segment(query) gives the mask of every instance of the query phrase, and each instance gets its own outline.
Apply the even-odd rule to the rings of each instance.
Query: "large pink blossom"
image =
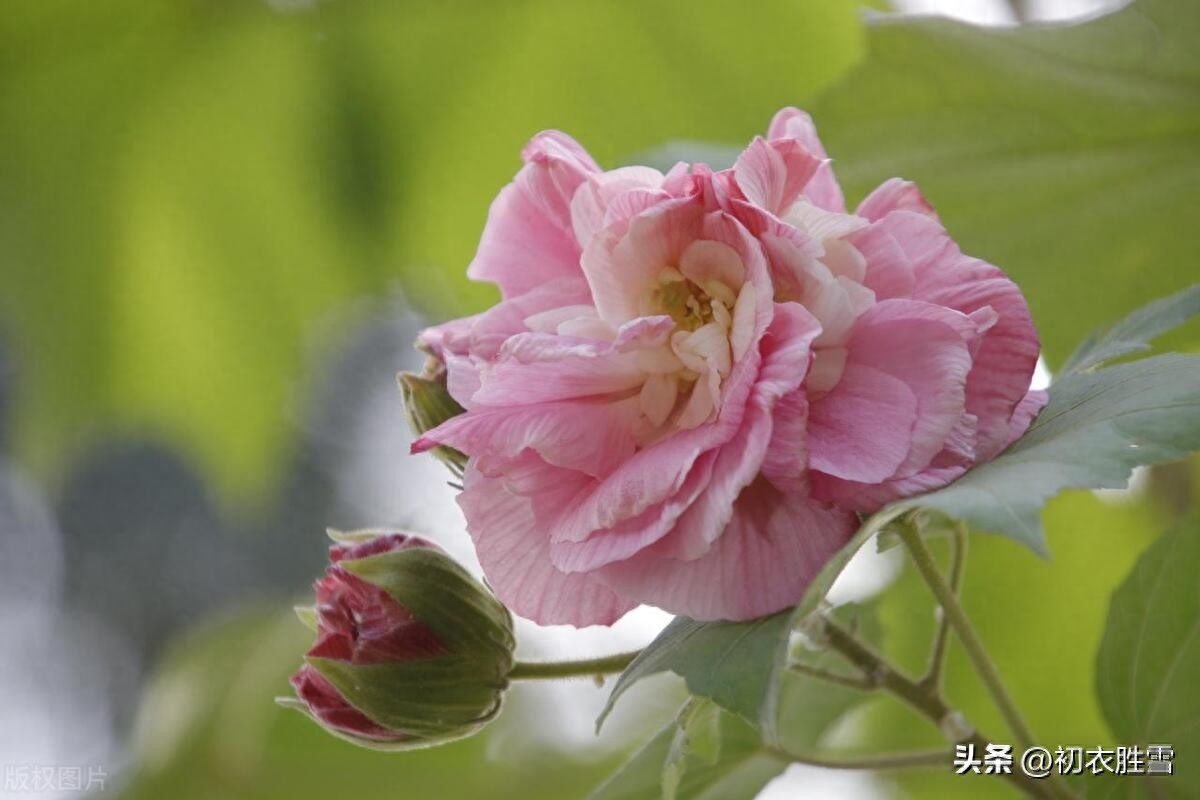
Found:
[[[607,624],[642,602],[699,619],[749,619],[797,603],[813,576],[856,530],[859,515],[894,499],[944,485],[1002,449],[1026,428],[1045,397],[1028,389],[1040,344],[1018,288],[995,266],[962,254],[912,183],[888,180],[850,213],[808,115],[786,108],[728,171],[680,164],[665,174],[643,166],[602,171],[579,145],[558,131],[538,134],[523,151],[525,166],[494,202],[469,276],[499,284],[503,300],[489,311],[427,330],[421,339],[445,364],[449,392],[467,410],[418,439],[415,450],[447,445],[470,456],[459,501],[489,582],[514,611],[542,623]]]

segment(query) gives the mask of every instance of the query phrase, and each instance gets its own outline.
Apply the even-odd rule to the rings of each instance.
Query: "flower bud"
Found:
[[[455,416],[464,413],[465,409],[450,395],[446,387],[444,367],[433,357],[422,376],[411,373],[403,372],[397,376],[410,425],[414,433],[419,436]],[[461,478],[468,456],[453,448],[440,445],[432,449],[433,454],[445,463],[457,475]]]
[[[299,699],[280,702],[304,711],[329,731],[358,744],[379,749],[400,750],[432,745],[473,734],[497,714],[513,661],[514,640],[510,613],[477,581],[435,545],[409,534],[368,532],[349,534],[330,532],[336,540],[325,575],[316,584],[316,606],[298,610],[301,618],[317,629],[317,640],[306,655],[306,664],[290,679]]]

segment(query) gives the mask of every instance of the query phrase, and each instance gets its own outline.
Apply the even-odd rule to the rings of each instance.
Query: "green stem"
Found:
[[[941,691],[950,629],[948,614],[941,610],[926,673],[920,682]],[[949,585],[955,597],[959,596],[964,572],[968,544],[965,527],[956,523],[951,541],[951,554],[949,570]]]
[[[779,757],[795,763],[832,769],[855,770],[883,770],[943,766],[949,766],[951,762],[948,752],[944,749],[875,755],[849,756],[805,754],[778,748],[772,748],[772,752]]]
[[[944,619],[955,632],[978,674],[1016,739],[1017,751],[1022,752],[1034,745],[1036,739],[1005,686],[999,672],[966,614],[958,598],[957,587],[948,583],[939,570],[936,561],[921,535],[919,529],[908,520],[901,520],[896,529],[918,570],[939,604]],[[1050,774],[1041,786],[1051,798],[1072,798],[1073,794],[1057,775]],[[956,535],[965,540],[965,530],[960,527]]]
[[[886,690],[934,723],[944,733],[949,733],[957,712],[950,708],[935,687],[914,681],[900,672],[879,654],[852,634],[826,618],[823,618],[825,635],[829,645],[850,663],[877,682],[880,687]],[[1054,788],[1028,776],[1018,769],[1010,773],[1003,773],[996,775],[1031,797],[1050,800],[1059,796]],[[985,753],[989,740],[976,731],[955,739],[955,744],[973,745],[976,753]],[[945,758],[939,763],[948,764],[949,759]]]
[[[1016,738],[1016,743],[1022,751],[1034,745],[1035,738],[1005,686],[994,663],[988,654],[953,590],[940,573],[933,556],[916,527],[910,524],[899,524],[896,529],[909,551],[915,565],[937,600],[944,616],[957,635],[983,682]]]
[[[531,680],[548,680],[584,677],[596,678],[609,674],[622,672],[642,651],[633,651],[593,659],[557,662],[516,662],[508,676],[510,681]]]
[[[862,691],[869,691],[878,688],[877,683],[868,676],[857,676],[845,675],[817,667],[801,663],[788,665],[790,671],[830,683]]]

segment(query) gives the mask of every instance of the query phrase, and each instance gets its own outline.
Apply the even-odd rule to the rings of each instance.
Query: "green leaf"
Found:
[[[891,511],[920,507],[931,508],[967,521],[980,530],[1007,535],[1044,554],[1046,550],[1039,512],[1047,500],[1066,488],[1124,488],[1134,467],[1179,459],[1200,447],[1200,357],[1170,354],[1066,376],[1049,387],[1049,402],[1025,435],[998,457],[975,468],[945,488],[895,504]]]
[[[1097,658],[1096,690],[1103,712],[1119,742],[1127,745],[1168,744],[1176,749],[1174,774],[1155,783],[1161,791],[1191,797],[1200,795],[1200,771],[1194,768],[1200,756],[1200,688],[1195,680],[1200,673],[1200,585],[1196,572],[1200,559],[1200,516],[1193,515],[1159,538],[1141,557],[1131,573],[1113,594],[1106,629]]]
[[[764,786],[787,767],[788,761],[764,744],[757,730],[738,715],[717,709],[720,748],[717,758],[710,761],[707,755],[693,754],[686,756],[687,763],[675,789],[674,800],[750,800],[758,795]],[[660,732],[590,796],[588,800],[661,800],[664,796],[663,773],[676,740],[677,725],[673,722]]]
[[[675,732],[662,771],[662,790],[663,800],[677,800],[678,787],[692,760],[710,766],[716,763],[720,754],[720,707],[711,701],[703,698],[693,698],[684,707],[677,719]]]
[[[740,715],[751,724],[761,724],[768,739],[773,740],[777,732],[774,710],[776,706],[774,694],[778,688],[777,675],[784,665],[793,613],[790,610],[749,622],[700,622],[679,616],[651,642],[619,677],[597,722],[597,729],[601,726],[620,696],[637,681],[654,674],[669,670],[684,678],[688,689],[694,695],[709,698],[721,706]]]
[[[1161,299],[1139,309],[1109,329],[1090,336],[1072,355],[1064,366],[1062,375],[1090,369],[1115,358],[1149,350],[1149,344],[1153,339],[1174,328],[1200,313],[1200,284],[1196,284],[1169,297]]]
[[[1092,330],[1139,305],[1194,281],[1200,229],[1195,223],[1195,191],[1200,172],[1200,4],[1183,0],[1138,0],[1115,13],[1076,24],[987,28],[936,18],[883,18],[870,25],[868,59],[809,107],[849,197],[861,197],[887,178],[901,176],[918,182],[963,250],[999,265],[1019,283],[1027,295],[1052,368],[1063,362],[1083,331]]]

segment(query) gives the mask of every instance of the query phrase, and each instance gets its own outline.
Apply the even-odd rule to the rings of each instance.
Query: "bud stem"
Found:
[[[508,676],[511,681],[567,679],[581,677],[593,677],[622,672],[642,651],[640,650],[585,660],[554,662],[516,662]]]

